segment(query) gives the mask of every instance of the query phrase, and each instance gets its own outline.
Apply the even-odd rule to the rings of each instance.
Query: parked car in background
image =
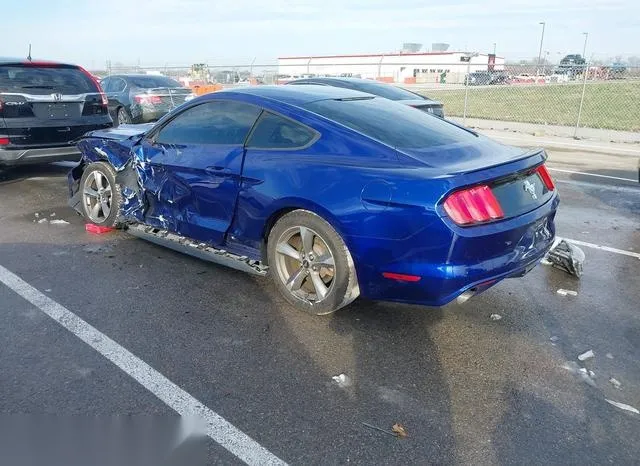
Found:
[[[104,78],[101,83],[108,98],[109,110],[116,124],[144,123],[156,121],[181,104],[194,97],[192,90],[184,87],[177,81],[164,76],[152,75],[131,75],[114,75]]]
[[[16,59],[0,58],[0,165],[12,165],[74,159],[79,160],[79,153],[73,141],[88,131],[109,127],[113,124],[107,109],[107,99],[95,78],[81,67],[69,64]]]
[[[444,117],[444,113],[443,104],[429,98],[402,88],[388,84],[366,79],[343,77],[317,77],[315,78],[300,79],[293,81],[287,82],[288,85],[322,85],[350,89],[375,95],[389,99],[418,109],[442,118]]]
[[[328,314],[346,305],[360,295],[373,299],[440,306],[454,299],[465,300],[507,278],[523,276],[537,264],[554,243],[554,217],[559,200],[554,184],[545,166],[546,152],[506,146],[452,123],[374,95],[328,86],[248,86],[200,96],[155,123],[91,132],[78,142],[84,158],[69,174],[70,204],[92,224],[126,227],[131,234],[191,255],[261,275],[269,273],[277,288],[294,307],[312,314]]]
[[[509,83],[509,79],[508,75],[504,72],[500,71],[477,71],[470,73],[465,78],[465,84],[472,85],[486,85],[507,84]]]

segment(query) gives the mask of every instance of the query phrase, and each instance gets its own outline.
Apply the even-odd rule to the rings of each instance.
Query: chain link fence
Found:
[[[396,68],[381,67],[372,72],[370,65],[351,64],[323,65],[322,73],[310,68],[304,72],[279,64],[215,65],[199,64],[195,74],[192,66],[110,66],[95,74],[102,75],[128,73],[158,73],[181,80],[185,85],[205,81],[225,87],[280,84],[299,78],[321,76],[340,76],[369,78],[386,82],[442,102],[447,116],[460,119],[465,123],[511,123],[530,125],[533,132],[536,127],[553,125],[564,128],[566,134],[578,137],[581,129],[586,128],[638,133],[632,137],[640,142],[640,68],[617,66],[598,66],[590,64],[574,64],[569,66],[539,65],[499,65],[490,70],[475,71],[461,63],[434,63],[417,67],[413,64],[395,64]]]

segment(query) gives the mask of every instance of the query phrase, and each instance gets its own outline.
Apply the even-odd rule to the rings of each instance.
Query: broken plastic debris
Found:
[[[570,361],[566,363],[561,367],[575,375],[579,376],[584,382],[593,387],[597,386],[594,380],[595,376],[595,373],[589,371],[585,368],[581,368],[575,361]]]
[[[585,259],[585,254],[580,248],[563,239],[562,239],[549,251],[545,257],[553,266],[579,278],[583,272],[583,266]]]
[[[399,437],[405,437],[408,435],[405,428],[402,424],[396,423],[392,426],[392,432],[398,436]]]
[[[39,219],[37,223],[41,224],[49,222],[48,221],[48,219],[46,218],[41,218],[43,219]]]
[[[50,217],[55,217],[56,215],[56,213],[54,212],[50,214]]]
[[[490,318],[494,321],[497,321],[502,319],[502,316],[498,314],[491,314]]]
[[[606,402],[620,409],[631,412],[636,414],[640,414],[640,411],[632,406],[607,399],[605,399]]]
[[[340,374],[340,375],[331,377],[333,378],[331,379],[336,382],[340,388],[345,388],[350,386],[351,384],[351,380],[348,376],[344,374]]]
[[[622,384],[620,384],[622,383],[613,377],[609,379],[609,381],[616,389],[620,389]]]
[[[611,353],[607,353],[606,356],[606,358],[610,359],[614,359],[614,357]]]
[[[110,232],[114,230],[114,228],[112,227],[108,227],[96,225],[91,223],[87,223],[85,226],[85,230],[88,232],[96,234],[102,234]]]
[[[54,219],[49,221],[50,224],[66,225],[70,223],[62,219]]]
[[[36,219],[37,218],[41,215],[40,214],[36,212],[35,215]]]
[[[554,264],[545,257],[539,262],[543,265],[552,265]]]
[[[560,339],[559,338],[558,336],[552,336],[551,338],[550,336],[550,341],[555,343],[556,342]]]
[[[593,351],[594,350],[589,350],[583,353],[578,356],[578,360],[583,361],[593,358],[595,355]]]
[[[569,296],[577,296],[577,292],[572,290],[561,289],[559,289],[558,288],[557,293],[563,296],[571,295]]]

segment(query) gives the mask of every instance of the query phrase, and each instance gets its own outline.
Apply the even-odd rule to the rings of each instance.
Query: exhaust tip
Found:
[[[463,304],[476,294],[477,290],[476,291],[475,287],[464,292],[456,298],[456,302],[459,304]]]

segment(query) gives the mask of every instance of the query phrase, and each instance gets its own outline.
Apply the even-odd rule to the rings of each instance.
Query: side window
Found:
[[[117,79],[114,79],[112,85],[111,84],[112,90],[111,92],[120,92],[124,91],[126,87],[126,83],[123,79],[119,78],[115,78]]]
[[[112,92],[112,84],[113,80],[110,78],[105,78],[100,83],[102,88],[105,93]]]
[[[243,103],[228,101],[214,101],[201,104],[183,111],[160,130],[154,141],[163,144],[213,144],[242,145],[247,135],[257,118],[261,110],[257,107]]]
[[[248,147],[253,148],[280,149],[289,149],[303,147],[313,141],[317,133],[301,124],[292,121],[282,117],[265,111],[259,120],[247,144]]]

